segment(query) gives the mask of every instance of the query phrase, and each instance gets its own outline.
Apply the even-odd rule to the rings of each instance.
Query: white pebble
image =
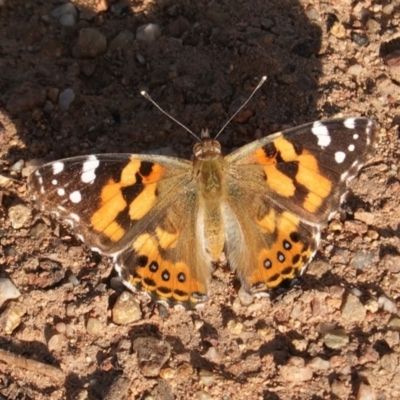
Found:
[[[51,16],[56,17],[60,17],[67,14],[73,14],[76,18],[78,14],[76,9],[72,3],[65,3],[60,6],[55,8],[51,13]]]
[[[148,24],[139,26],[137,29],[136,34],[136,39],[140,41],[145,41],[143,42],[151,43],[157,40],[161,35],[161,30],[159,26],[155,24],[150,23]]]
[[[24,160],[20,159],[22,160],[20,160],[13,164],[10,168],[10,170],[16,172],[20,172],[24,166]]]
[[[70,14],[65,14],[60,17],[59,21],[61,25],[67,27],[71,27],[75,26],[76,22],[76,18],[74,15]]]
[[[390,300],[390,299],[383,295],[379,297],[378,302],[379,307],[384,309],[386,311],[391,313],[395,313],[397,312],[397,308],[394,302]]]
[[[0,281],[0,306],[6,301],[10,299],[14,299],[18,298],[21,294],[17,287],[16,287],[10,279],[5,278],[1,278]]]
[[[68,88],[61,92],[59,96],[59,102],[58,100],[60,110],[63,111],[67,111],[74,100],[75,99],[75,95],[73,89],[69,88]]]

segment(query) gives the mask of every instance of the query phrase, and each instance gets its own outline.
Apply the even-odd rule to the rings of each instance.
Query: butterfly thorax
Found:
[[[218,141],[209,139],[207,131],[205,140],[202,131],[202,142],[195,145],[193,152],[193,179],[197,180],[199,198],[198,196],[199,217],[198,224],[204,231],[199,233],[203,235],[206,245],[207,252],[210,254],[213,261],[218,260],[223,250],[225,241],[225,232],[223,220],[222,209],[224,203],[227,197],[228,192],[225,180],[225,175],[224,168],[225,164],[223,156],[221,154],[221,146]]]

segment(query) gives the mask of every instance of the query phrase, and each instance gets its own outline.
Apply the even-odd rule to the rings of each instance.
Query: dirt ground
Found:
[[[0,305],[0,399],[194,399],[198,400],[271,399],[400,399],[400,239],[399,105],[400,101],[400,5],[398,1],[303,0],[129,1],[85,0],[72,2],[79,14],[71,27],[52,14],[61,1],[1,0],[0,13],[0,278],[10,278],[22,295]],[[191,311],[169,309],[151,302],[141,294],[126,295],[109,260],[85,248],[66,227],[36,209],[26,191],[26,177],[38,163],[76,155],[111,152],[154,153],[190,157],[194,139],[138,94],[144,87],[160,105],[196,133],[206,127],[216,133],[249,94],[263,74],[269,78],[240,116],[219,136],[225,153],[268,133],[318,119],[365,115],[377,120],[380,141],[375,154],[351,185],[349,194],[339,213],[323,232],[322,244],[313,263],[293,288],[273,298],[250,299],[239,290],[240,285],[226,269],[215,272],[208,301],[202,309]],[[122,295],[128,305],[140,300],[139,321],[116,324],[112,315]],[[95,29],[96,44],[78,41],[86,27]],[[61,94],[70,87],[76,97],[70,105],[58,101]],[[155,36],[144,35],[139,27],[156,23]],[[122,317],[129,321],[130,308],[125,306]]]

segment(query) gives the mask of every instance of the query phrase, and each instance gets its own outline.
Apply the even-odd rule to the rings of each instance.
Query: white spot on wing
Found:
[[[312,132],[318,139],[318,145],[323,148],[328,146],[331,142],[331,140],[328,129],[324,124],[319,121],[315,121],[312,127]]]
[[[57,185],[58,183],[59,182],[55,179],[52,180],[52,185]]]
[[[355,147],[354,144],[350,144],[348,147],[348,149],[350,152],[354,151]]]
[[[360,137],[359,136],[358,134],[354,134],[353,137],[354,140],[356,140]]]
[[[53,173],[55,176],[64,170],[64,163],[59,161],[52,163]]]
[[[346,154],[343,152],[339,151],[335,153],[335,161],[339,164],[340,164],[345,160]]]
[[[100,162],[99,161],[96,157],[97,156],[90,155],[92,156],[89,156],[87,161],[83,163],[82,170],[81,181],[85,183],[93,183],[96,177],[95,171],[98,167]]]
[[[74,220],[77,222],[78,222],[80,221],[80,217],[75,213],[70,213],[70,214],[69,216]]]
[[[64,196],[65,194],[65,190],[63,188],[59,188],[58,190],[57,188],[57,194],[60,196]]]
[[[71,201],[71,202],[75,203],[79,203],[81,201],[82,197],[80,191],[75,191],[71,193],[69,197]]]
[[[344,126],[349,129],[355,129],[355,118],[348,118],[344,120]]]

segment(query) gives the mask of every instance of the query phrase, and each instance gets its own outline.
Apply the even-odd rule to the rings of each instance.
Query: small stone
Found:
[[[358,298],[352,294],[349,294],[347,298],[345,299],[344,304],[342,308],[342,317],[347,320],[353,322],[362,322],[365,318],[366,314],[366,310]]]
[[[388,323],[388,327],[396,331],[400,331],[400,318],[396,316],[392,318],[391,318]]]
[[[75,16],[76,18],[78,15],[78,14],[77,10],[72,3],[67,2],[55,8],[50,14],[52,17],[59,18],[64,15],[69,14],[71,14]]]
[[[58,351],[66,344],[67,340],[64,334],[60,333],[52,336],[49,340],[47,346],[50,352],[51,351]]]
[[[20,304],[13,302],[8,305],[4,311],[0,316],[0,332],[2,331],[6,334],[10,335],[22,322],[22,317],[26,314],[26,310],[24,306]]]
[[[160,377],[163,379],[170,380],[174,378],[176,374],[175,369],[171,368],[165,368],[160,371]]]
[[[367,46],[370,42],[369,38],[366,34],[357,32],[352,32],[351,34],[351,38],[353,42],[354,42],[359,46]]]
[[[201,383],[206,386],[209,386],[215,382],[221,379],[221,376],[211,371],[203,369],[201,369],[199,373],[199,378]]]
[[[292,357],[288,360],[287,364],[281,367],[280,372],[281,377],[286,381],[291,382],[303,382],[311,380],[313,376],[313,372],[311,368],[305,365],[305,361],[299,357]]]
[[[21,172],[24,166],[24,160],[21,159],[16,162],[10,167],[10,171],[17,172]]]
[[[12,227],[17,230],[23,228],[24,226],[28,226],[31,219],[31,209],[26,206],[22,204],[16,204],[18,205],[11,206],[9,209],[8,216],[10,220]]]
[[[330,367],[330,361],[328,360],[323,360],[323,359],[319,357],[315,357],[309,361],[308,364],[312,369],[317,370],[328,370]]]
[[[396,274],[400,273],[400,256],[398,255],[390,254],[386,254],[382,259],[383,268],[388,271],[392,273]]]
[[[159,339],[151,337],[139,337],[133,341],[133,350],[137,352],[137,355],[139,363],[139,367],[142,373],[146,377],[155,377],[159,375],[161,369],[165,363],[169,359],[171,352],[171,347],[169,343]]]
[[[207,393],[203,391],[197,391],[195,394],[196,399],[199,400],[214,400],[214,398]]]
[[[123,30],[113,39],[111,41],[109,45],[109,51],[113,52],[114,51],[118,49],[124,49],[129,47],[132,43],[134,39],[134,37],[133,33],[128,30]]]
[[[74,303],[68,303],[66,307],[66,314],[68,317],[72,317],[75,316],[76,310],[76,304]]]
[[[304,339],[296,339],[292,340],[292,342],[293,345],[296,350],[301,352],[306,350],[308,345],[308,341]]]
[[[154,42],[161,37],[161,30],[159,26],[155,24],[150,23],[148,24],[142,25],[137,28],[136,35],[136,39],[139,41],[145,42],[149,44]]]
[[[75,16],[71,14],[64,14],[66,15],[62,15],[59,20],[60,24],[65,27],[72,27],[76,25],[77,20]]]
[[[356,268],[357,269],[364,269],[368,267],[372,264],[372,254],[368,252],[362,251],[361,250],[356,252],[352,261],[352,266]]]
[[[398,364],[398,356],[394,353],[390,353],[392,354],[386,354],[382,356],[381,361],[381,367],[386,371],[389,373],[392,373],[396,371]]]
[[[249,293],[244,287],[245,286],[241,286],[238,292],[238,297],[240,301],[240,303],[244,306],[248,306],[253,303],[254,299],[254,296]]]
[[[86,327],[87,333],[93,336],[99,336],[102,332],[104,328],[102,322],[97,319],[98,318],[90,317],[87,322]]]
[[[352,220],[348,220],[350,221],[345,221],[344,227],[346,231],[362,236],[364,234],[368,231],[368,226],[364,223],[360,221]]]
[[[361,221],[368,225],[373,225],[375,220],[375,217],[373,213],[362,211],[356,211],[354,214],[354,218],[357,220]]]
[[[346,330],[340,329],[335,329],[331,331],[329,331],[324,333],[322,338],[323,342],[328,348],[335,349],[339,349],[345,347],[349,342],[349,337],[345,331]]]
[[[114,323],[121,325],[126,325],[136,321],[140,320],[142,316],[140,305],[136,300],[133,294],[125,290],[118,298],[113,308],[112,313],[112,318]]]
[[[66,331],[66,324],[62,322],[56,324],[55,328],[58,333],[65,333]]]
[[[341,232],[343,228],[343,226],[341,222],[336,220],[332,220],[329,224],[328,229],[331,231]]]
[[[16,287],[10,279],[6,278],[0,278],[0,307],[8,300],[18,298],[21,294],[17,287]]]
[[[378,311],[379,307],[378,302],[374,300],[370,299],[369,301],[368,299],[364,306],[364,308],[372,313],[376,313]]]
[[[227,329],[228,327],[229,332],[235,335],[239,335],[242,331],[243,327],[243,324],[239,322],[237,322],[233,320],[229,320],[227,324]]]
[[[359,400],[376,400],[376,396],[374,392],[370,386],[364,383],[360,383],[359,389],[358,390],[356,399]]]
[[[75,94],[72,88],[67,88],[62,92],[60,93],[58,103],[59,107],[61,111],[67,111],[74,100],[75,98]]]
[[[339,39],[343,39],[346,38],[346,30],[344,26],[340,22],[336,21],[333,25],[330,31],[330,33],[334,36]]]
[[[210,347],[204,355],[204,359],[205,358],[211,361],[215,361],[217,357],[217,352],[215,348],[216,347]]]
[[[94,58],[106,52],[107,48],[107,40],[105,36],[100,32],[96,29],[92,28],[84,28],[80,30],[78,40],[76,44],[72,47],[72,53],[75,58]]]
[[[392,301],[384,295],[381,295],[378,299],[378,303],[379,307],[384,309],[386,311],[394,314],[395,313],[397,312],[397,308],[394,302]]]

